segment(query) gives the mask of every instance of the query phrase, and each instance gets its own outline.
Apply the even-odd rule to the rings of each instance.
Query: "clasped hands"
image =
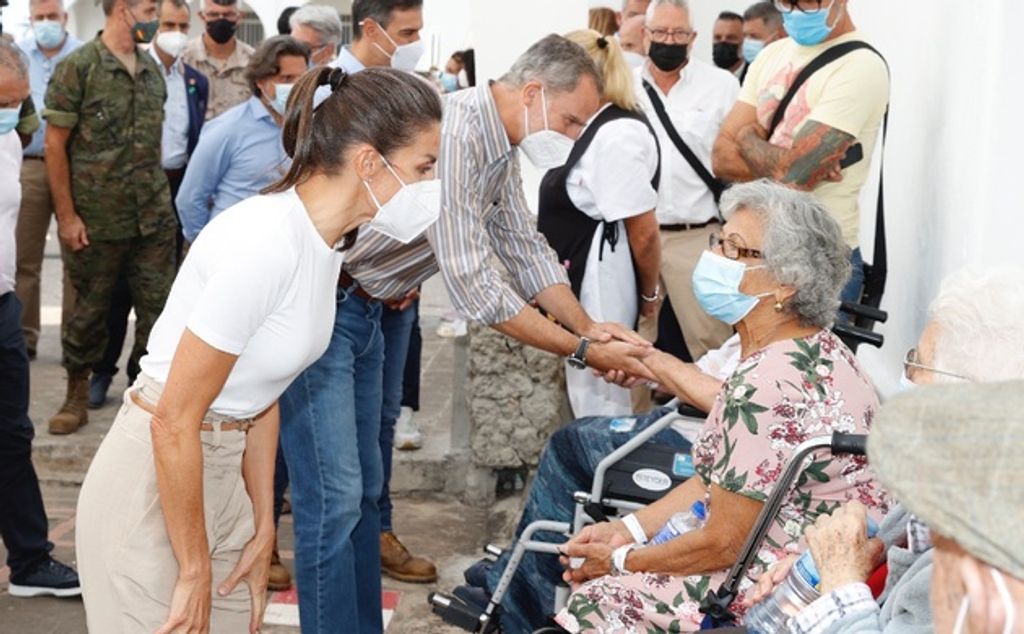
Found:
[[[648,367],[644,364],[644,360],[657,352],[651,343],[633,331],[618,323],[594,323],[576,334],[590,339],[591,344],[586,356],[587,362],[597,376],[612,375],[616,377],[630,377],[635,382],[656,380]]]

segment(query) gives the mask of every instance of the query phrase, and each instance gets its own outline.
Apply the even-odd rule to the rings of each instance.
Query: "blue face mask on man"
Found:
[[[16,128],[20,119],[20,107],[15,107],[13,108],[0,108],[0,135],[7,134]]]
[[[286,115],[286,110],[288,99],[293,87],[293,84],[281,84],[275,83],[275,97],[271,102],[272,107],[282,116]]]
[[[841,18],[844,8],[840,7],[838,14],[832,25],[828,25],[828,17],[832,7],[840,0],[833,0],[833,4],[827,7],[822,7],[814,11],[802,11],[797,8],[783,14],[784,27],[788,35],[798,44],[802,46],[814,46],[820,44],[828,38]]]
[[[54,49],[60,45],[64,40],[65,35],[63,23],[49,20],[42,20],[32,23],[34,36],[36,41],[39,46],[45,49]]]
[[[748,37],[744,41],[742,49],[742,53],[745,60],[748,64],[753,63],[756,58],[765,47],[765,43],[759,40]]]
[[[727,258],[710,251],[704,251],[693,273],[692,279],[694,295],[703,309],[711,316],[729,325],[735,325],[747,316],[757,305],[761,299],[774,293],[764,293],[754,296],[748,295],[739,290],[746,271],[765,269],[766,265],[748,266],[741,262]]]

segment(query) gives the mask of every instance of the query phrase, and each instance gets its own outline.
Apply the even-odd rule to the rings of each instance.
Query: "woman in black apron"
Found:
[[[593,57],[603,75],[605,104],[578,139],[565,165],[547,172],[539,190],[539,228],[567,267],[572,288],[585,309],[597,322],[612,321],[634,328],[639,314],[656,315],[663,295],[659,289],[660,243],[654,210],[657,200],[659,153],[656,137],[636,103],[633,75],[616,40],[589,29],[570,33],[566,37],[582,46]],[[612,416],[632,414],[629,390],[607,383],[588,372],[567,368],[566,381],[574,416]]]

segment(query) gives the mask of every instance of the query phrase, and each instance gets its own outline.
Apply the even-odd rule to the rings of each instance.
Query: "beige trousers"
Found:
[[[159,398],[159,385],[143,375],[125,395],[123,406],[90,467],[82,487],[77,510],[76,539],[77,559],[89,632],[95,634],[152,633],[166,622],[179,569],[167,533],[158,493],[150,433],[150,415],[132,401],[128,393],[138,389],[145,400],[154,404]],[[253,512],[240,469],[247,436],[241,431],[202,432],[204,510],[212,567],[212,608],[210,630],[213,634],[247,632],[251,609],[248,587],[241,582],[229,597],[218,597],[215,587],[230,574],[244,547],[254,534]]]
[[[37,159],[25,158],[21,172],[22,197],[16,230],[16,294],[23,307],[22,326],[28,349],[36,351],[41,330],[40,306],[41,302],[41,276],[47,235],[54,212],[45,163]],[[63,275],[62,324],[67,324],[73,311],[76,295],[65,268]],[[64,258],[65,246],[61,244],[62,261]]]
[[[708,247],[709,237],[712,233],[721,231],[721,224],[712,224],[704,228],[673,232],[661,231],[662,255],[662,287],[669,298],[692,359],[696,361],[710,350],[718,349],[733,333],[732,327],[708,315],[700,305],[694,294],[692,284],[692,274],[702,254]],[[641,387],[634,390],[633,399],[634,411],[639,413],[649,411],[651,407],[649,389]],[[656,318],[641,318],[638,330],[640,334],[650,341],[656,341],[658,326]]]

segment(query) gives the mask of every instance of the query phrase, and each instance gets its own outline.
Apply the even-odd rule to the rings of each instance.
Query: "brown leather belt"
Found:
[[[670,232],[679,232],[705,228],[713,224],[720,224],[720,221],[717,217],[703,223],[663,224],[659,226],[660,230]]]
[[[174,169],[164,169],[166,175],[170,181],[178,180],[179,182],[183,177],[185,172],[185,168],[176,168]]]
[[[28,160],[45,161],[44,156],[34,156],[24,155],[23,159]]]
[[[358,297],[369,302],[379,301],[364,290],[353,277],[343,270],[339,274],[338,286],[353,293]]]
[[[254,425],[254,419],[226,421],[219,424],[220,431],[237,431],[248,432]],[[140,396],[137,391],[133,390],[130,393],[130,397],[135,404],[151,415],[155,415],[155,408]],[[206,431],[210,432],[215,431],[216,425],[204,422],[200,426],[201,431]]]

